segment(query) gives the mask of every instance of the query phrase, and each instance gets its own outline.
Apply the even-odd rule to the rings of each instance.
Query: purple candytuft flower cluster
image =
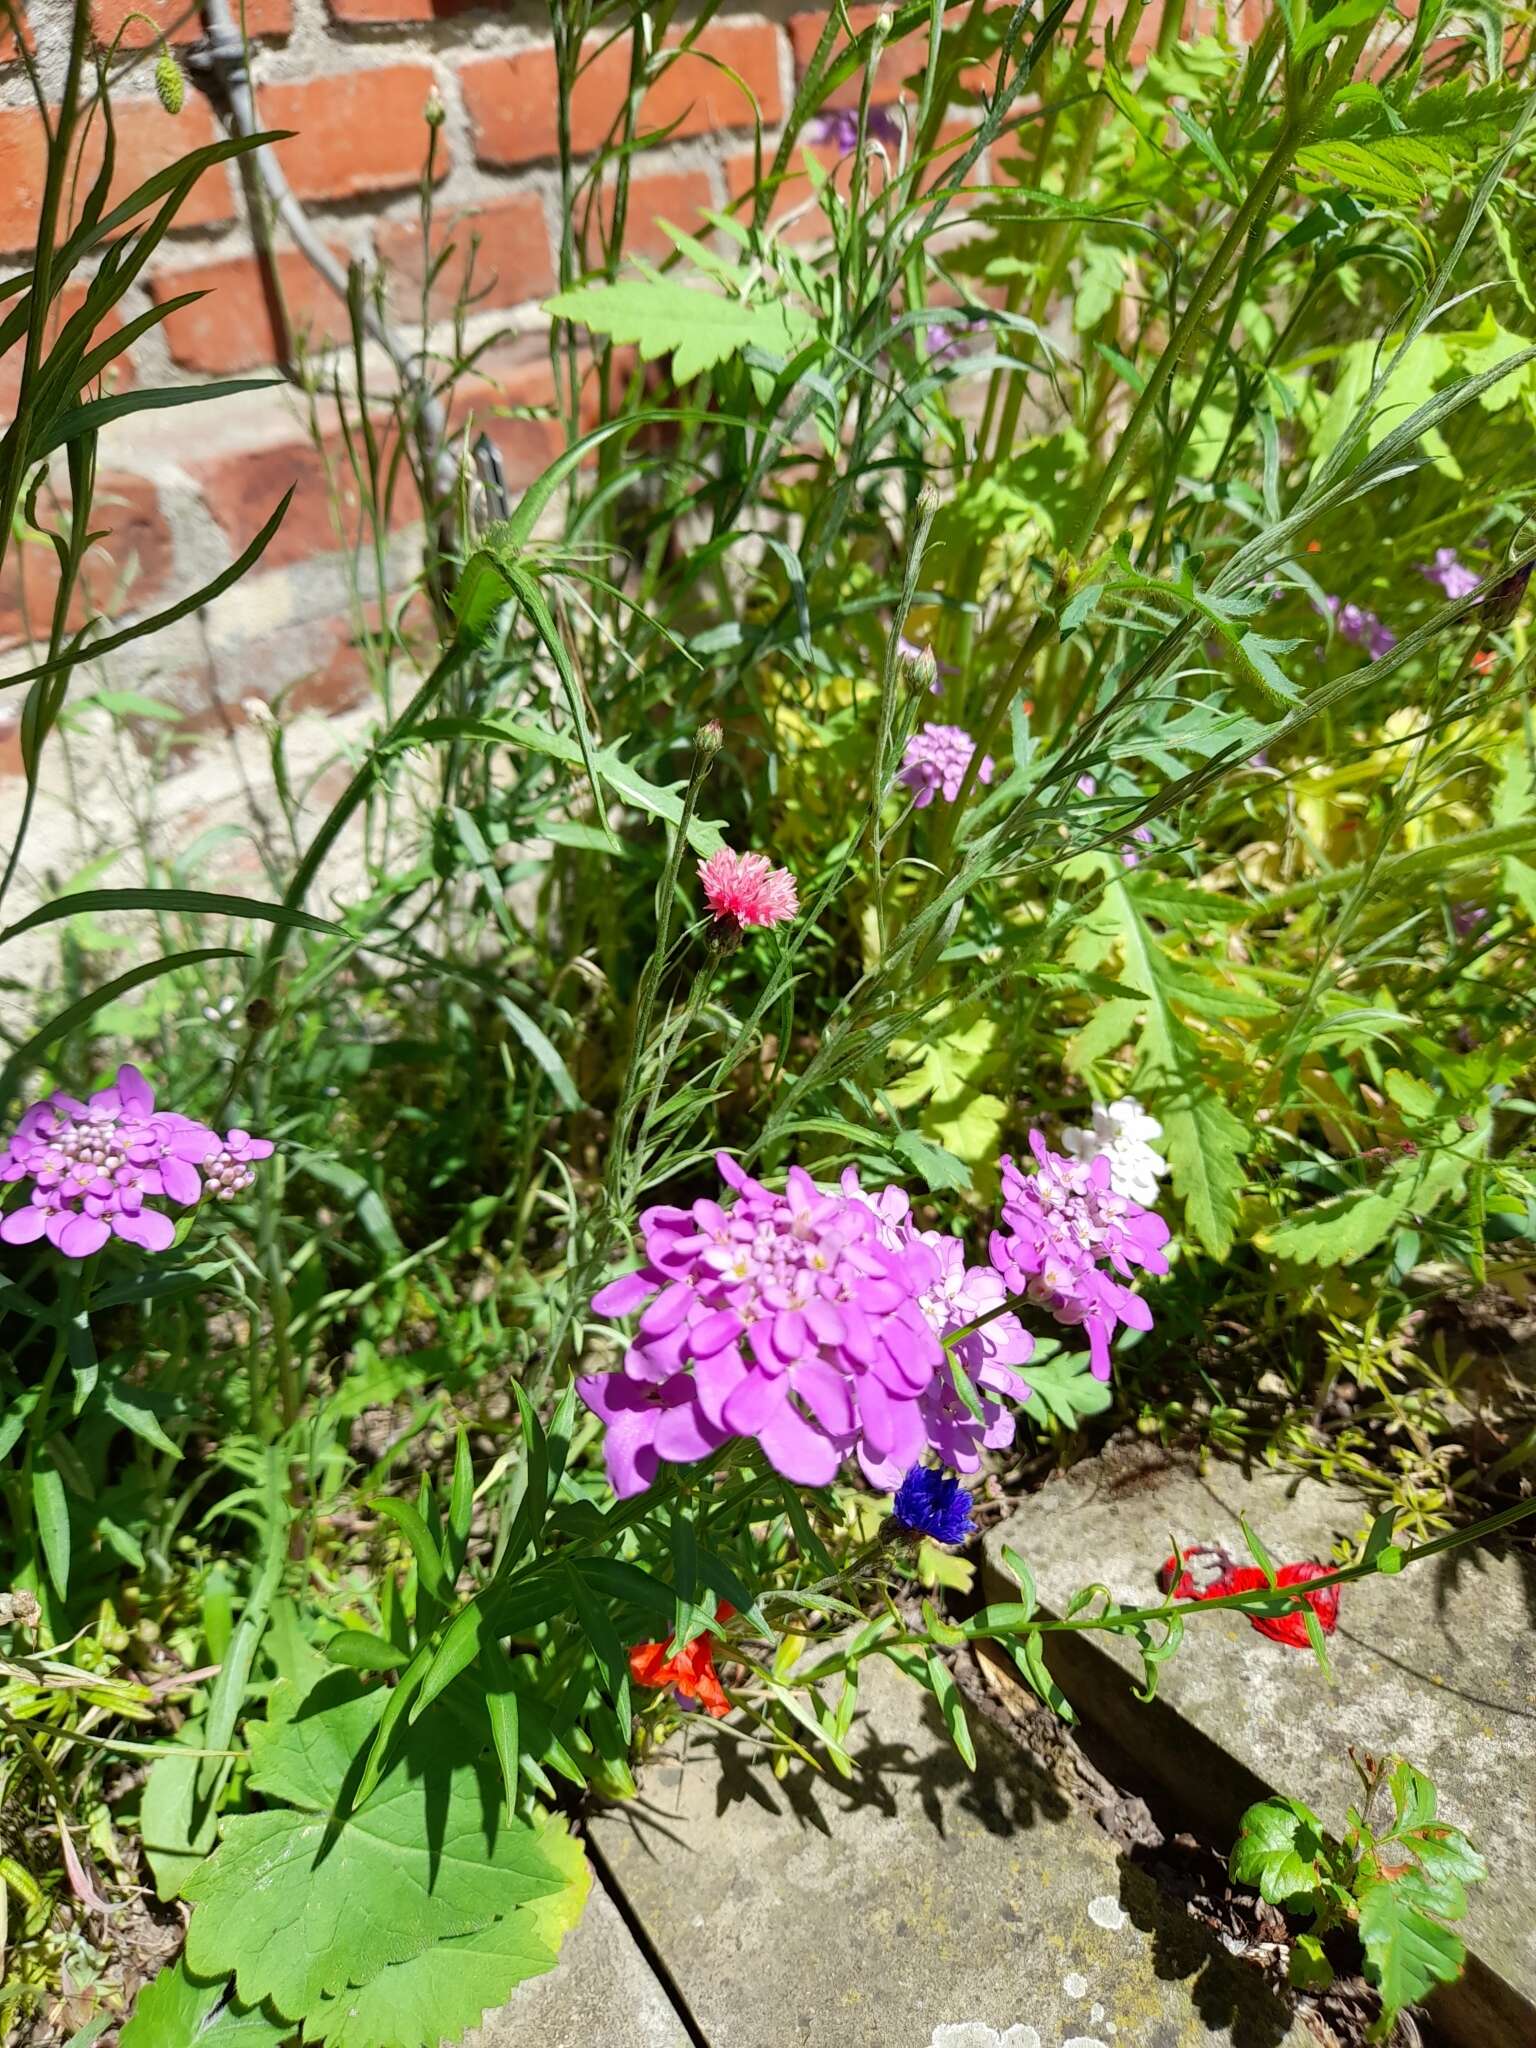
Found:
[[[1461,563],[1455,549],[1450,547],[1442,547],[1436,550],[1433,562],[1420,565],[1420,572],[1425,578],[1439,584],[1447,599],[1454,601],[1470,596],[1480,588],[1481,579],[1478,573]]]
[[[944,1351],[921,1311],[920,1296],[936,1276],[936,1263],[923,1246],[896,1249],[883,1239],[875,1212],[863,1201],[821,1189],[799,1168],[791,1169],[784,1193],[770,1192],[722,1153],[717,1167],[737,1198],[730,1209],[706,1198],[685,1209],[657,1207],[641,1216],[647,1263],[593,1298],[598,1314],[621,1315],[640,1309],[638,1331],[618,1372],[579,1379],[581,1397],[608,1425],[605,1447],[610,1481],[621,1496],[639,1492],[653,1480],[660,1459],[689,1463],[736,1436],[755,1436],[779,1473],[802,1484],[827,1484],[850,1453],[872,1472],[912,1464],[926,1443],[918,1400],[944,1362]]]
[[[254,1164],[272,1154],[272,1143],[236,1129],[223,1139],[210,1127],[174,1112],[156,1109],[153,1092],[138,1069],[124,1064],[111,1085],[82,1102],[59,1091],[28,1109],[0,1158],[0,1185],[31,1181],[29,1198],[0,1217],[0,1240],[18,1246],[44,1238],[67,1257],[85,1258],[102,1249],[113,1235],[152,1253],[168,1249],[176,1233],[172,1217],[150,1203],[164,1200],[184,1208],[197,1204],[207,1187],[215,1196],[235,1196],[254,1182]]]
[[[1050,1151],[1038,1133],[1030,1135],[1037,1171],[1027,1178],[1005,1154],[1001,1161],[1003,1185],[1002,1227],[991,1236],[991,1260],[1012,1295],[1024,1295],[1065,1325],[1085,1327],[1093,1371],[1102,1380],[1110,1377],[1110,1343],[1119,1324],[1146,1331],[1153,1324],[1150,1309],[1128,1284],[1135,1266],[1158,1275],[1168,1271],[1162,1249],[1171,1234],[1160,1216],[1113,1190],[1108,1157],[1081,1162]]]
[[[904,1253],[919,1247],[933,1258],[934,1269],[918,1300],[926,1322],[967,1374],[981,1412],[980,1419],[961,1396],[951,1371],[942,1365],[918,1400],[929,1447],[952,1469],[969,1473],[979,1469],[982,1450],[1006,1447],[1015,1439],[1014,1417],[997,1396],[1020,1402],[1029,1398],[1029,1383],[1014,1369],[1031,1358],[1035,1340],[1012,1313],[998,1313],[1008,1296],[1003,1280],[991,1265],[969,1266],[963,1241],[953,1235],[921,1230],[912,1222],[910,1197],[894,1184],[874,1194],[864,1191],[851,1167],[842,1175],[842,1193],[867,1205],[875,1213],[883,1242]],[[889,1489],[901,1478],[901,1467],[891,1461],[876,1469],[864,1468],[874,1483]],[[991,1317],[980,1329],[958,1336],[983,1317]]]
[[[897,779],[914,792],[914,807],[921,809],[931,804],[938,793],[951,803],[957,798],[976,746],[970,734],[962,727],[929,722],[922,725],[907,743]],[[978,771],[979,782],[990,783],[995,768],[991,756],[985,756]]]
[[[1104,1261],[1125,1276],[1133,1263],[1161,1273],[1168,1230],[1158,1217],[1112,1192],[1106,1159],[1086,1165],[1058,1158],[1033,1139],[1041,1171],[1028,1182],[1005,1160],[1005,1206],[990,1265],[970,1265],[960,1238],[917,1228],[902,1188],[865,1192],[851,1168],[833,1190],[793,1167],[781,1194],[752,1179],[725,1153],[716,1159],[731,1196],[644,1212],[644,1264],[601,1290],[591,1304],[599,1316],[639,1318],[620,1367],[578,1378],[580,1396],[606,1425],[605,1454],[610,1482],[622,1498],[648,1488],[663,1462],[693,1463],[737,1436],[754,1438],[778,1473],[801,1484],[827,1485],[851,1456],[872,1485],[893,1491],[928,1452],[959,1473],[977,1471],[983,1450],[1011,1443],[1016,1423],[1007,1403],[1026,1399],[1033,1338],[1006,1305],[1010,1292],[1029,1296],[1062,1322],[1086,1324],[1095,1368],[1107,1377],[1109,1341],[1118,1322],[1150,1328],[1146,1304],[1102,1269]]]
[[[908,1472],[895,1494],[892,1511],[895,1520],[911,1532],[950,1546],[964,1543],[974,1530],[970,1498],[958,1479],[933,1468],[916,1465]]]
[[[1329,595],[1327,602],[1340,636],[1352,644],[1363,647],[1373,660],[1382,657],[1397,644],[1397,636],[1374,611],[1340,599],[1337,595]]]

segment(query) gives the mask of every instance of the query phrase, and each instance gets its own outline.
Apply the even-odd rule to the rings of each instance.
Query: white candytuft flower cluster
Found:
[[[1169,1172],[1168,1164],[1153,1142],[1162,1137],[1163,1125],[1143,1109],[1136,1097],[1127,1096],[1107,1105],[1093,1104],[1090,1128],[1066,1128],[1061,1136],[1065,1151],[1079,1161],[1090,1162],[1103,1155],[1109,1162],[1111,1187],[1117,1194],[1149,1208],[1159,1200],[1158,1180]]]

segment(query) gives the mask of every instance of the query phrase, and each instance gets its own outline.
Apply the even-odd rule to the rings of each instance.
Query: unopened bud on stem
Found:
[[[723,745],[723,729],[718,721],[712,718],[705,721],[696,732],[694,739],[694,745],[697,752],[706,757],[712,757],[719,753]]]

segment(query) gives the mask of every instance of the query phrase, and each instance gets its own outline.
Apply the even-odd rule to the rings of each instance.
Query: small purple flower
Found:
[[[27,1201],[0,1217],[0,1241],[25,1245],[44,1237],[65,1256],[84,1259],[101,1250],[114,1235],[147,1251],[164,1251],[175,1240],[173,1218],[148,1203],[163,1200],[188,1208],[202,1199],[203,1183],[198,1170],[219,1157],[248,1175],[247,1161],[265,1157],[273,1150],[269,1142],[236,1131],[222,1151],[218,1135],[207,1126],[174,1112],[155,1110],[153,1092],[138,1069],[124,1064],[111,1085],[82,1102],[59,1091],[26,1111],[0,1159],[0,1183],[32,1182]]]
[[[1454,932],[1459,937],[1469,937],[1488,921],[1489,912],[1485,907],[1468,902],[1452,905],[1451,919]]]
[[[209,1192],[222,1199],[231,1199],[249,1189],[255,1182],[254,1164],[271,1156],[274,1149],[272,1141],[255,1137],[237,1127],[229,1132],[222,1146],[206,1160],[203,1170]]]
[[[971,735],[959,726],[925,723],[908,741],[897,779],[914,792],[914,808],[925,808],[940,794],[951,803],[957,798],[976,747]],[[995,764],[989,755],[983,758],[977,777],[983,784],[991,782]]]
[[[1462,564],[1454,548],[1442,547],[1437,549],[1432,563],[1420,565],[1420,572],[1425,578],[1438,584],[1448,599],[1454,601],[1470,596],[1480,588],[1481,579],[1477,572]]]
[[[1371,610],[1330,595],[1327,601],[1340,635],[1345,640],[1364,648],[1373,660],[1382,657],[1397,644],[1397,635]]]
[[[1065,1325],[1086,1328],[1094,1376],[1109,1379],[1111,1341],[1118,1324],[1145,1331],[1153,1325],[1149,1307],[1127,1284],[1136,1266],[1158,1275],[1168,1270],[1163,1251],[1171,1233],[1160,1215],[1113,1191],[1109,1158],[1103,1154],[1086,1163],[1051,1152],[1038,1132],[1029,1135],[1037,1171],[1026,1179],[1007,1155],[1002,1156],[1002,1227],[991,1234],[991,1260],[1011,1294],[1025,1296]]]
[[[818,116],[819,139],[834,146],[843,157],[852,154],[858,145],[859,125],[857,109],[852,108],[829,109]],[[889,148],[897,146],[901,138],[901,127],[893,113],[887,108],[871,107],[866,115],[865,142],[877,142]]]
[[[947,1545],[963,1544],[975,1530],[970,1498],[958,1478],[931,1467],[913,1465],[895,1493],[892,1512],[895,1520],[913,1533]]]

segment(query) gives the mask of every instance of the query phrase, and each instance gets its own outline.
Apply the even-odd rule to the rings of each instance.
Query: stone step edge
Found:
[[[1136,1777],[1153,1787],[1225,1852],[1235,1839],[1242,1813],[1255,1802],[1275,1795],[1305,1797],[1305,1789],[1264,1780],[1180,1714],[1160,1693],[1147,1702],[1137,1696],[1135,1678],[1104,1647],[1110,1638],[1078,1631],[1044,1636],[1047,1666],[1083,1722],[1107,1737],[1124,1759],[1132,1780],[1127,1789],[1137,1791]],[[1536,2008],[1469,1944],[1462,1978],[1434,1992],[1426,2009],[1451,2048],[1531,2048],[1536,2041]],[[1018,1586],[984,1543],[982,1550],[982,1593],[987,1602],[1016,1602]],[[1052,1620],[1063,1617],[1042,1597],[1038,1612]]]

